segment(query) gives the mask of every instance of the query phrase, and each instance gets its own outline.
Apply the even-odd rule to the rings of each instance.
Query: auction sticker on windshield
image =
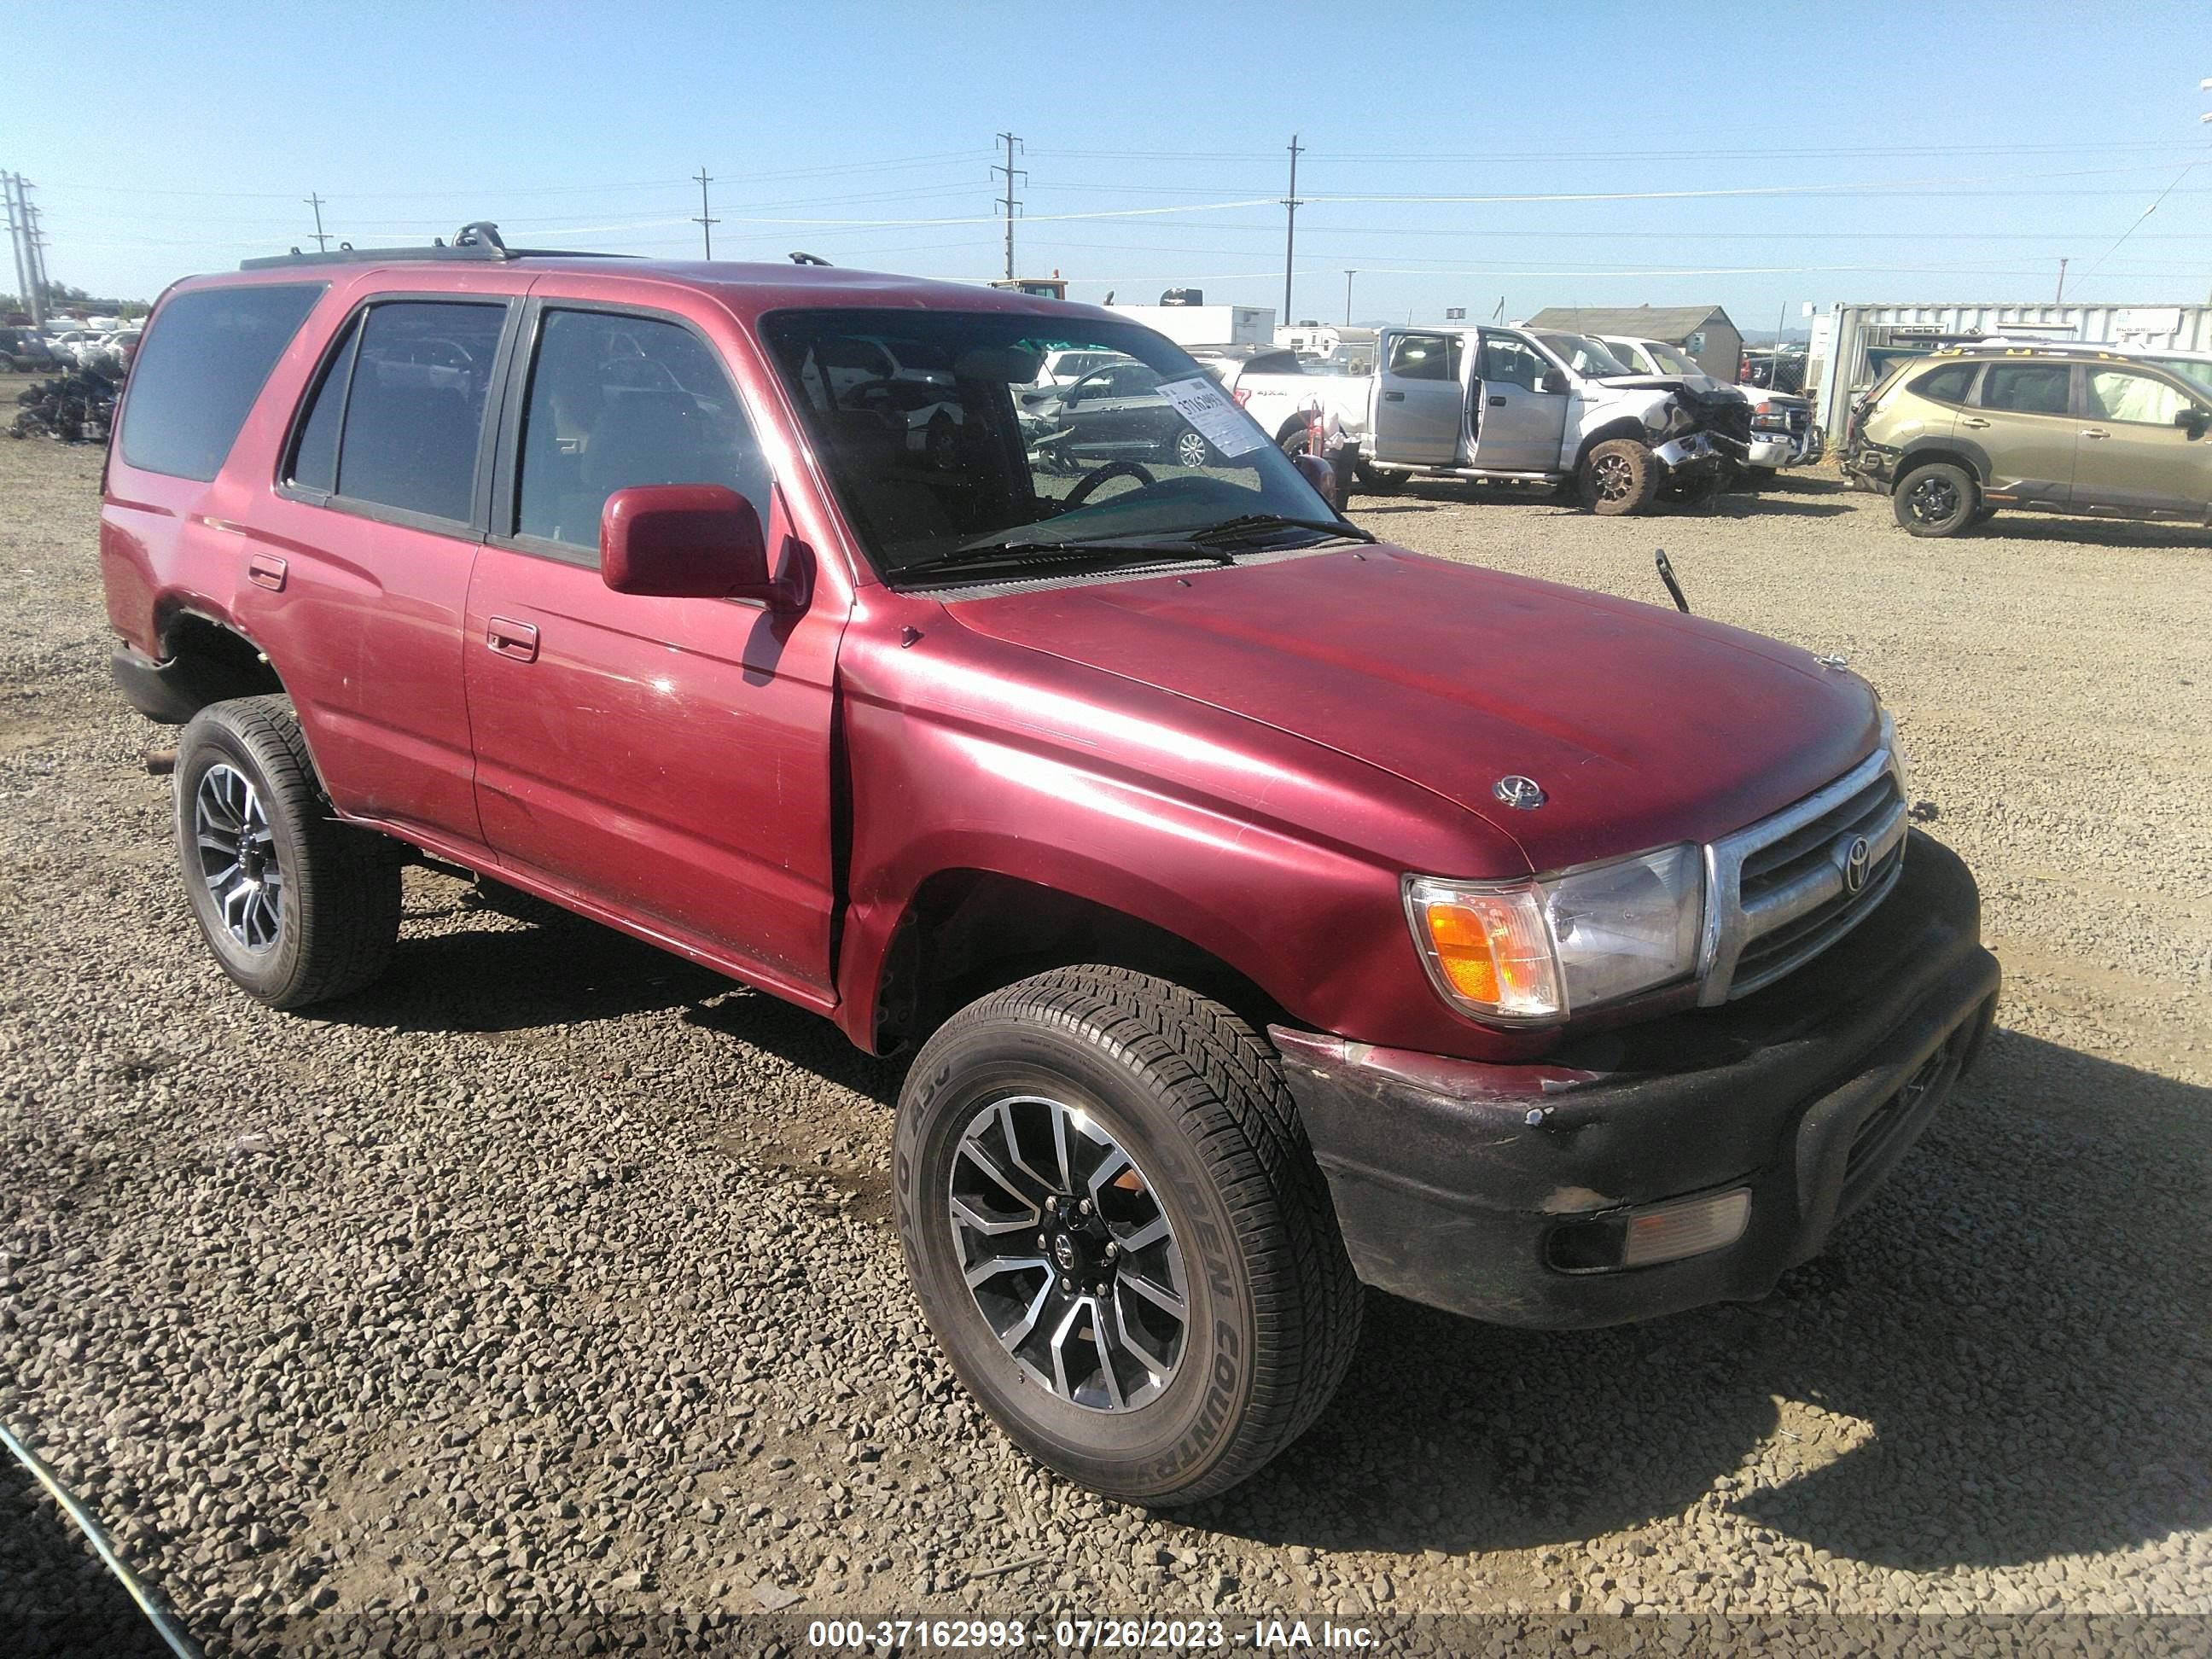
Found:
[[[1210,378],[1202,374],[1185,380],[1160,383],[1158,390],[1174,409],[1224,457],[1234,457],[1261,447],[1266,440],[1248,419],[1244,418]]]

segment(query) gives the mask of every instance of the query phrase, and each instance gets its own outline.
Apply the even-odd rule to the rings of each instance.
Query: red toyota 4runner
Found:
[[[1364,1284],[1484,1319],[1536,1327],[1605,1324],[1766,1291],[1869,1193],[1920,1132],[1989,1030],[2000,981],[1960,860],[1908,825],[1902,761],[1875,692],[1834,661],[1675,611],[1411,554],[1348,524],[1179,347],[1107,312],[980,289],[810,266],[669,264],[512,252],[476,227],[452,247],[281,258],[171,289],[150,321],[108,457],[100,548],[121,688],[152,720],[180,724],[175,836],[192,909],[223,970],[264,1003],[292,1009],[362,988],[395,953],[401,866],[416,850],[577,911],[827,1015],[867,1050],[915,1047],[893,1142],[898,1225],[922,1308],[960,1376],[1023,1447],[1078,1481],[1139,1503],[1194,1500],[1251,1474],[1315,1420],[1354,1352]],[[1112,397],[1043,419],[1023,397],[1049,354],[1128,359]]]

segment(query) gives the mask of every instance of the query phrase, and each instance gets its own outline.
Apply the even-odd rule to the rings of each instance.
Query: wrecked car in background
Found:
[[[1439,328],[1407,326],[1380,330],[1376,374],[1361,377],[1243,374],[1236,385],[1236,399],[1291,451],[1309,447],[1311,429],[1334,422],[1359,442],[1359,481],[1371,490],[1394,489],[1413,477],[1455,478],[1483,484],[1571,489],[1593,513],[1614,516],[1644,511],[1656,499],[1698,496],[1725,483],[1729,466],[1747,465],[1751,435],[1751,406],[1732,389],[1708,392],[1673,377],[1638,380],[1627,367],[1585,337],[1499,326]]]

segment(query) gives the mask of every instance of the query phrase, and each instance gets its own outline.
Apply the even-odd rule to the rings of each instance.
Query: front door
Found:
[[[1375,459],[1384,463],[1449,465],[1460,457],[1467,420],[1467,394],[1461,379],[1462,337],[1455,333],[1388,331],[1385,335],[1376,393],[1378,400],[1375,417]]]
[[[2130,513],[2179,514],[2201,520],[2212,497],[2212,441],[2203,419],[2188,427],[2176,422],[2206,408],[2182,387],[2160,377],[2126,369],[2086,366],[2084,417],[2079,423],[2072,500],[2076,507],[2110,507]]]
[[[1954,428],[1958,436],[1979,445],[1989,459],[1988,491],[2013,500],[2050,506],[2063,505],[2071,500],[2079,423],[2072,414],[2071,364],[2044,361],[1993,362],[1985,368],[1974,405],[1960,410]]]
[[[1559,470],[1567,413],[1568,392],[1545,391],[1545,380],[1555,368],[1526,342],[1509,334],[1485,331],[1482,335],[1477,422],[1473,452],[1475,465],[1510,471],[1550,471]]]
[[[726,363],[746,348],[712,312],[690,316],[611,308],[562,295],[563,278],[537,285],[508,392],[490,528],[469,593],[465,661],[484,836],[507,866],[562,895],[805,1003],[831,1005],[831,678],[845,612],[839,590],[817,580],[811,605],[797,615],[772,613],[753,602],[621,595],[605,586],[599,569],[600,512],[609,494],[628,485],[708,482],[733,488],[755,506],[777,568],[808,560]]]

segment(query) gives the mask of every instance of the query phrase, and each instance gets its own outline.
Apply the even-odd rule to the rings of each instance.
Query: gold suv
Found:
[[[1948,537],[1984,521],[2003,507],[2091,515],[2207,522],[2212,513],[2212,398],[2182,378],[2142,361],[2101,352],[1984,349],[1950,349],[1905,361],[1879,380],[1853,409],[1842,465],[1855,483],[1891,494],[1898,523],[1916,537]]]

